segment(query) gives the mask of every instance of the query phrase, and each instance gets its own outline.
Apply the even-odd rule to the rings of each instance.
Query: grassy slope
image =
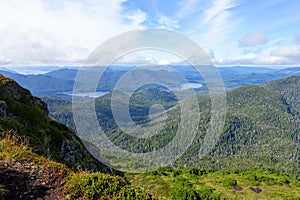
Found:
[[[133,185],[143,187],[148,190],[156,196],[165,199],[181,199],[181,197],[185,195],[180,196],[175,192],[182,191],[186,191],[190,194],[194,192],[201,194],[207,194],[206,199],[241,199],[245,198],[258,199],[273,199],[271,198],[280,199],[300,199],[300,182],[284,173],[278,173],[271,169],[262,168],[243,170],[220,171],[214,172],[210,172],[207,170],[183,169],[168,169],[160,170],[156,173],[141,174],[137,175],[130,174],[126,175]],[[249,189],[249,187],[258,188],[262,189],[262,192],[257,193]],[[242,188],[241,192],[237,190],[238,186]]]
[[[28,139],[19,136],[15,133],[6,132],[8,133],[2,133],[3,137],[0,141],[0,162],[9,163],[9,167],[0,165],[0,173],[10,170],[15,164],[19,164],[19,166],[15,168],[16,174],[25,174],[23,170],[34,164],[34,168],[39,168],[43,169],[36,174],[32,174],[35,180],[45,176],[50,176],[52,185],[47,185],[46,189],[47,193],[43,194],[31,194],[30,191],[17,191],[14,185],[8,184],[6,185],[0,182],[0,199],[15,199],[20,197],[15,195],[21,195],[25,198],[32,198],[34,197],[29,195],[43,195],[41,196],[33,196],[48,199],[53,197],[51,193],[55,192],[54,196],[59,196],[63,199],[142,199],[140,200],[148,199],[152,199],[149,194],[138,187],[133,186],[127,181],[123,177],[106,174],[99,172],[80,171],[69,168],[65,165],[57,162],[52,161],[42,156],[33,153],[31,148],[28,145]],[[46,185],[42,183],[34,186],[40,189]],[[59,188],[52,188],[56,186],[57,179],[60,183]],[[31,184],[30,182],[26,182],[26,186]]]

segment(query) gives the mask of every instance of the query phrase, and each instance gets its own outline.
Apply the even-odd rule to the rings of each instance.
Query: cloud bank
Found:
[[[300,35],[298,27],[300,17],[298,13],[300,8],[300,1],[296,0],[284,1],[249,1],[227,0],[166,0],[162,1],[118,0],[78,0],[74,1],[70,0],[28,0],[24,1],[16,0],[0,1],[0,65],[65,65],[80,64],[99,45],[106,40],[123,32],[148,27],[166,28],[184,34],[192,39],[205,49],[210,49],[209,53],[216,64],[262,64],[300,64],[298,52],[300,43]],[[147,54],[125,59],[124,63],[140,62],[166,64],[179,63],[175,59],[167,57],[163,58],[157,54]]]
[[[239,47],[250,47],[260,45],[266,44],[268,42],[268,38],[266,36],[263,32],[253,32],[255,33],[250,33],[245,35],[243,39],[239,42]]]
[[[123,1],[121,0],[108,1],[104,0],[88,0],[84,2],[74,1],[54,1],[30,0],[24,1],[13,0],[9,1],[0,1],[0,6],[1,10],[0,15],[0,63],[23,65],[21,64],[66,64],[79,63],[86,58],[89,53],[99,44],[112,36],[124,31],[140,28],[140,23],[145,20],[145,14],[139,10],[129,13],[125,16],[121,13],[122,9],[121,5]]]

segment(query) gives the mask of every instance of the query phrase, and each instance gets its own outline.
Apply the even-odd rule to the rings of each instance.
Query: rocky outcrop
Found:
[[[94,169],[98,167],[97,162],[93,162],[95,161],[88,158],[91,156],[91,155],[78,139],[75,137],[74,133],[70,132],[69,132],[67,137],[63,142],[61,146],[61,152],[60,152],[62,157],[65,161],[70,162],[76,165],[86,169]]]
[[[5,101],[0,101],[0,117],[6,118],[7,116],[7,105]]]

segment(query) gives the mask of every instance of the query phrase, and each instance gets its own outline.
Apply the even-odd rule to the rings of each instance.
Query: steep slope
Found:
[[[246,86],[231,91],[227,93],[227,100],[228,110],[223,131],[220,138],[219,142],[209,156],[201,160],[197,159],[195,156],[200,149],[198,141],[206,134],[206,126],[209,124],[200,124],[202,128],[194,143],[178,163],[180,166],[187,163],[193,163],[192,166],[203,167],[212,167],[216,169],[231,168],[242,168],[266,166],[286,171],[297,176],[299,175],[300,147],[299,133],[300,133],[300,117],[292,113],[298,113],[300,109],[296,107],[300,97],[299,86],[300,77],[290,77],[290,78],[274,81],[264,85],[254,86]],[[210,105],[209,99],[200,99],[200,105]],[[210,117],[209,112],[204,112],[202,116],[206,116],[203,121],[209,121]]]
[[[299,87],[300,85],[300,81],[299,76],[293,76],[288,78],[270,82],[265,84],[266,88],[271,91],[279,94],[282,95],[289,109],[290,109],[289,112],[300,117],[300,91]],[[298,67],[299,71],[300,71],[300,70]]]
[[[67,164],[70,166],[78,166],[83,168],[96,169],[103,169],[103,166],[89,154],[80,140],[71,129],[51,118],[47,116],[48,113],[47,104],[40,99],[31,95],[30,91],[23,88],[15,81],[0,74],[0,131],[14,130],[18,132],[18,134],[23,135],[29,138],[30,145],[31,145],[36,153],[44,155],[53,159]]]
[[[16,133],[11,131],[4,133],[0,143],[0,200],[4,199],[15,200],[38,199],[53,200],[70,199],[74,200],[80,199],[84,200],[89,199],[128,199],[151,200],[152,196],[144,190],[139,187],[133,186],[123,177],[96,172],[85,171],[69,168],[65,165],[36,154],[32,152],[26,137],[21,137]]]

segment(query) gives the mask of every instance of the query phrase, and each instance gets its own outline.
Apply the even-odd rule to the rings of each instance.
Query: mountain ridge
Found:
[[[67,96],[63,93],[72,91],[77,72],[78,72],[79,68],[62,68],[53,70],[44,74],[38,74],[34,75],[30,74],[25,75],[17,73],[13,73],[9,70],[2,69],[0,72],[6,76],[14,79],[24,87],[30,90],[34,95],[41,96],[60,97]],[[281,69],[277,69],[260,67],[248,67],[235,66],[231,67],[217,67],[223,79],[225,85],[227,89],[231,89],[250,84],[261,84],[270,81],[294,75],[300,75],[299,67]],[[110,91],[121,77],[132,68],[126,67],[109,67],[104,73],[99,84],[98,83],[97,91]],[[179,72],[182,75],[190,82],[199,82],[205,87],[205,82],[198,73],[192,66],[168,66]],[[173,76],[170,71],[170,76]],[[168,76],[167,72],[164,73]],[[162,69],[161,67],[158,71]],[[204,87],[203,89],[208,89]]]
[[[98,169],[103,168],[99,162],[89,154],[82,143],[73,131],[64,125],[59,123],[55,120],[47,116],[49,112],[46,103],[39,98],[32,96],[29,90],[23,88],[15,81],[0,74],[0,96],[2,112],[0,120],[0,127],[2,131],[9,130],[15,130],[21,135],[23,135],[29,138],[31,144],[35,150],[35,152],[49,156],[54,159],[65,163],[69,165],[80,166],[83,168]]]

